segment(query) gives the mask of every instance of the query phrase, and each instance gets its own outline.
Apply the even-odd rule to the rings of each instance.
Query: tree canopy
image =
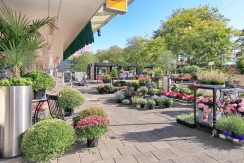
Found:
[[[97,62],[99,60],[96,57],[96,56],[89,52],[84,52],[78,57],[73,59],[72,65],[73,70],[81,72],[86,72],[87,70],[87,65],[93,63]]]
[[[232,35],[232,29],[228,25],[228,20],[223,15],[219,13],[218,9],[209,7],[208,5],[204,6],[201,6],[197,8],[185,9],[178,9],[174,11],[170,17],[166,21],[162,23],[161,27],[155,31],[154,36],[155,38],[160,37],[164,37],[168,50],[171,50],[174,54],[178,56],[179,54],[187,59],[189,63],[194,64],[201,64],[202,62],[207,63],[211,61],[215,61],[215,63],[220,64],[221,60],[220,55],[228,53],[231,44],[230,39]]]

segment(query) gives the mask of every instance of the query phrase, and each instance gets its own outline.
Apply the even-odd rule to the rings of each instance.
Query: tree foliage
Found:
[[[108,49],[102,50],[98,50],[96,54],[97,59],[98,57],[99,62],[101,62],[105,60],[108,60],[109,62],[121,64],[125,63],[125,59],[123,55],[124,55],[124,49],[119,47],[120,46],[115,45],[113,46],[112,46]]]
[[[221,60],[220,56],[227,53],[230,47],[230,38],[232,33],[232,29],[228,27],[228,20],[223,15],[219,13],[218,9],[209,7],[208,5],[204,6],[201,6],[197,8],[185,9],[179,9],[174,11],[167,21],[163,22],[160,28],[156,30],[154,36],[155,38],[160,37],[164,37],[168,49],[172,51],[176,55],[180,55],[187,58],[188,62],[192,64],[201,64],[202,62],[206,63],[210,61],[214,61],[218,64],[220,64]]]
[[[96,56],[89,52],[83,52],[78,58],[74,58],[72,62],[73,69],[76,71],[82,72],[86,72],[87,70],[87,65],[93,63],[97,62],[99,60],[96,57]]]

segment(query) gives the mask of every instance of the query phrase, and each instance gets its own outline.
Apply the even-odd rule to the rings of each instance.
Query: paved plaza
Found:
[[[88,88],[84,87],[79,87],[84,94],[86,100],[81,109],[84,109],[92,107],[101,107],[106,111],[111,121],[111,124],[108,135],[101,140],[98,147],[93,149],[87,149],[85,143],[77,142],[63,157],[52,160],[52,163],[134,163],[149,163],[153,162],[168,163],[230,163],[244,163],[244,148],[229,143],[218,138],[212,137],[210,133],[186,127],[176,123],[175,119],[175,115],[185,112],[191,111],[186,105],[174,104],[173,108],[167,109],[160,109],[140,111],[130,105],[129,107],[118,104],[112,99],[114,95],[112,94],[101,95],[96,93],[96,83],[90,83]],[[15,159],[4,161],[13,163],[19,162],[23,162],[23,158],[20,157]]]

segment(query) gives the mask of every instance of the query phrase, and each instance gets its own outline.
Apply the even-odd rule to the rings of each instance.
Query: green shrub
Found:
[[[132,102],[128,99],[124,99],[123,101],[122,99],[122,104],[126,105],[130,105],[131,103]]]
[[[31,80],[32,79],[26,78],[9,78],[7,79],[1,79],[0,82],[0,86],[31,86],[33,84]]]
[[[106,112],[101,108],[91,108],[83,110],[78,113],[80,115],[81,119],[85,118],[86,117],[96,115],[101,117],[105,117],[106,119],[107,115]]]
[[[200,68],[197,66],[193,65],[193,66],[184,67],[183,70],[184,73],[189,73],[190,74],[194,72],[198,72]]]
[[[237,60],[236,67],[237,65],[237,69],[240,74],[244,74],[244,58],[240,58]]]
[[[104,93],[113,93],[115,88],[114,87],[113,85],[109,84],[105,84],[103,88]]]
[[[31,72],[30,72],[24,75],[23,77],[29,78],[31,79],[33,83],[32,87],[34,91],[45,90],[51,90],[55,85],[55,81],[49,74],[44,72],[33,71]]]
[[[140,92],[143,92],[141,93],[146,94],[148,92],[148,88],[144,86],[140,88]]]
[[[171,98],[167,98],[164,100],[164,104],[168,105],[172,105],[173,104],[173,100]]]
[[[146,77],[142,77],[144,78],[139,78],[139,83],[140,85],[144,85],[144,86],[151,82],[151,79]]]
[[[148,94],[151,95],[157,95],[161,93],[161,90],[159,89],[150,89],[149,91],[148,89]]]
[[[139,103],[140,105],[144,105],[148,102],[147,101],[146,99],[140,98]]]
[[[226,130],[231,131],[237,134],[243,134],[244,136],[244,118],[240,116],[230,116],[228,117],[224,117],[217,120],[216,124],[216,128],[222,131]]]
[[[139,81],[135,81],[131,82],[131,87],[135,88],[133,89],[136,90],[140,87],[138,86],[140,86]]]
[[[142,98],[135,96],[133,97],[132,97],[131,101],[132,99],[132,104],[136,105],[140,104],[140,99]]]
[[[78,107],[83,104],[84,100],[84,98],[81,92],[78,90],[70,88],[66,88],[62,90],[59,93],[59,101],[60,107],[61,107],[66,110],[72,110],[76,107]]]
[[[147,102],[147,105],[150,106],[155,106],[156,104],[157,103],[153,100],[149,99]]]
[[[126,86],[127,86],[127,85],[126,81],[115,81],[114,83],[113,81],[113,86],[117,87]]]
[[[111,76],[107,74],[106,76],[105,74],[102,78],[102,81],[105,83],[110,83],[111,79]]]
[[[118,78],[118,71],[116,67],[113,67],[111,72],[111,76],[117,78]]]
[[[37,123],[25,132],[22,140],[21,147],[22,150],[27,159],[33,162],[41,162],[48,161],[49,159],[58,157],[62,155],[65,151],[67,149],[74,143],[75,137],[75,132],[73,128],[64,121],[55,119],[51,119],[47,120],[44,120]]]

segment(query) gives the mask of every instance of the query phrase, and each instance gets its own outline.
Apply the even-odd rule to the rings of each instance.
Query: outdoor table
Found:
[[[41,109],[44,103],[48,101],[46,98],[44,99],[34,99],[32,100],[32,104],[38,103],[37,104],[35,107],[35,111],[33,117],[33,124],[37,123],[38,122],[38,118],[39,112]]]

